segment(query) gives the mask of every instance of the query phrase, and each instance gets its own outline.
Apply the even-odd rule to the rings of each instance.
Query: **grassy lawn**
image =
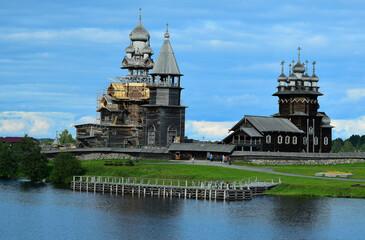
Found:
[[[277,172],[289,173],[312,176],[319,172],[331,171],[350,172],[355,175],[349,178],[360,179],[365,179],[365,163],[344,164],[332,165],[288,165],[284,166],[272,165],[258,165],[239,162],[234,162],[235,165],[247,166],[256,167],[263,167],[270,168]]]
[[[104,160],[92,160],[89,166],[89,161],[83,161],[82,164],[86,170],[85,175],[94,176],[112,176],[135,177],[169,179],[194,180],[238,180],[250,177],[257,176],[259,180],[263,181],[268,179],[280,177],[283,184],[267,192],[273,195],[290,195],[313,196],[349,197],[365,198],[365,187],[350,187],[358,182],[342,181],[321,179],[311,179],[305,178],[284,176],[264,173],[219,167],[211,166],[185,165],[176,165],[160,164],[152,165],[143,163],[156,162],[152,160],[139,161],[139,164],[135,166],[104,166]],[[337,169],[336,170],[341,171],[344,169]],[[362,186],[364,183],[359,182]],[[303,166],[310,168],[311,166]],[[316,173],[318,169],[314,169]],[[297,167],[303,167],[301,166],[294,166]],[[321,166],[312,166],[315,167]]]

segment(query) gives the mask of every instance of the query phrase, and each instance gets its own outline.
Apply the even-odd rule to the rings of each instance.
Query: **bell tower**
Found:
[[[167,23],[166,32],[164,35],[165,39],[157,59],[151,72],[152,79],[150,83],[150,95],[149,104],[143,105],[144,109],[144,124],[143,128],[144,136],[144,145],[163,147],[169,146],[171,143],[182,142],[185,134],[185,106],[181,106],[181,91],[180,80],[182,75],[178,67],[170,41],[169,42],[170,35],[168,31],[168,25]]]
[[[313,62],[313,73],[311,77],[308,73],[308,61],[305,61],[305,65],[300,62],[300,52],[302,49],[298,46],[298,60],[294,66],[295,61],[293,60],[289,66],[289,74],[287,77],[284,73],[284,61],[281,62],[282,67],[280,75],[277,80],[279,82],[278,91],[272,95],[278,97],[279,113],[272,116],[277,117],[281,117],[289,119],[292,122],[300,129],[305,132],[305,136],[302,140],[300,144],[303,144],[303,150],[306,152],[330,152],[331,148],[331,129],[329,117],[323,112],[318,112],[319,107],[318,96],[324,95],[318,91],[319,87],[317,85],[319,79],[315,73],[315,69],[316,61]]]

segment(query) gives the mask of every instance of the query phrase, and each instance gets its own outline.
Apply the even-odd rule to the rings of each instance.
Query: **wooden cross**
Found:
[[[283,60],[281,63],[282,67],[281,71],[282,69],[282,75],[284,72],[284,67],[285,61]]]
[[[316,62],[314,60],[312,64],[313,64],[313,74],[315,74],[315,66]]]
[[[307,74],[308,66],[308,60],[305,61],[306,65],[306,72]]]
[[[141,12],[142,8],[139,8],[139,13],[140,11],[139,17],[140,22],[141,20]]]
[[[300,47],[300,45],[297,50],[298,50],[298,61],[300,61],[300,50],[302,50]]]

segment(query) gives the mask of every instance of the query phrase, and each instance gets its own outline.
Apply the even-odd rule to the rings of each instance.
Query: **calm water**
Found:
[[[210,201],[186,199],[112,195],[108,194],[76,192],[66,189],[57,189],[50,184],[0,180],[0,239],[365,239],[365,199],[315,198],[257,197],[251,201],[235,202]]]

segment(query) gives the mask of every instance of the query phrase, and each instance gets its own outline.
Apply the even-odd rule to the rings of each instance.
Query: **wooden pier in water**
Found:
[[[124,177],[84,176],[74,176],[70,187],[75,191],[98,192],[116,194],[129,194],[141,196],[159,196],[168,197],[191,198],[199,199],[239,201],[244,200],[251,200],[253,196],[262,194],[269,189],[281,184],[280,178],[277,178],[277,182],[272,179],[265,181],[257,181],[257,177],[253,177],[237,181],[237,180],[230,181],[229,186],[222,181],[208,181],[186,180],[161,179]]]

